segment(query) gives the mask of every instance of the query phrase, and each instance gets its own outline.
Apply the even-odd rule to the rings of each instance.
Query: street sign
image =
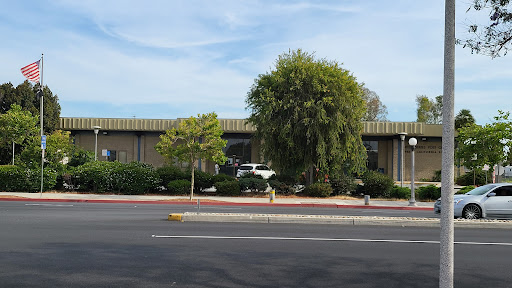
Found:
[[[41,149],[44,150],[46,149],[46,135],[41,135]]]

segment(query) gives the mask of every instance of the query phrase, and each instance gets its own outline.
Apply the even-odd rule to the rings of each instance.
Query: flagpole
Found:
[[[41,65],[40,74],[41,72],[40,79],[40,116],[41,136],[41,141],[44,134],[43,125],[43,58],[44,54],[42,54],[41,59]],[[41,183],[40,198],[42,198],[43,186],[44,166],[44,156],[45,148],[44,150],[42,145],[41,147],[42,151],[41,172]]]

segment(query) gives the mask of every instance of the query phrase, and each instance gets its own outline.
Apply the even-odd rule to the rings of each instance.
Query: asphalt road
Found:
[[[163,205],[140,205],[73,203],[0,202],[0,287],[438,287],[439,229],[432,228],[324,225],[257,224],[239,223],[185,223],[166,221],[168,208]],[[512,276],[509,271],[512,246],[510,230],[495,229],[455,229],[455,287],[512,287]]]

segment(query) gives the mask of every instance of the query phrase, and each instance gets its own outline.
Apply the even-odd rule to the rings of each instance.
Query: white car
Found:
[[[276,174],[275,172],[266,165],[262,164],[249,163],[247,164],[242,164],[238,169],[236,177],[238,178],[245,174],[250,173],[262,176],[263,179],[267,179]]]

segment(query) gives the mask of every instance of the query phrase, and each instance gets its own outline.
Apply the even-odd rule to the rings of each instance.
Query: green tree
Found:
[[[366,161],[366,154],[361,138],[362,125],[361,121],[365,112],[365,103],[362,97],[362,87],[348,70],[342,69],[337,62],[324,59],[317,60],[314,56],[299,49],[279,56],[273,69],[268,73],[259,75],[247,96],[246,102],[251,114],[247,121],[257,126],[256,137],[263,139],[262,150],[266,158],[272,161],[272,166],[283,172],[293,172],[297,174],[308,170],[308,183],[312,183],[315,167],[326,173],[335,170],[359,171],[364,168]]]
[[[22,107],[23,110],[29,111],[34,115],[40,115],[40,98],[39,96],[40,84],[33,85],[27,80],[20,84],[14,89],[11,83],[7,83],[0,85],[0,113],[4,113],[8,110],[12,104],[16,104]],[[58,96],[53,94],[51,90],[46,86],[44,86],[42,92],[44,97],[43,118],[43,124],[45,133],[50,133],[54,131],[58,128],[61,108],[58,102]]]
[[[198,115],[198,117],[191,117],[182,121],[179,125],[178,129],[174,128],[167,130],[165,134],[160,135],[160,142],[154,147],[164,158],[168,163],[173,163],[175,157],[181,161],[188,162],[191,166],[191,188],[190,199],[193,199],[194,178],[195,162],[200,159],[208,159],[219,163],[223,163],[228,160],[221,150],[226,146],[227,141],[221,138],[223,131],[215,113],[207,113],[209,114]]]
[[[10,109],[4,114],[0,114],[0,141],[5,144],[6,143],[12,144],[12,163],[14,166],[15,156],[15,144],[23,145],[26,140],[35,135],[37,135],[38,129],[37,127],[38,117],[34,117],[29,111],[23,111],[20,105],[12,104]]]
[[[363,100],[366,102],[366,111],[363,117],[362,121],[387,121],[386,117],[388,113],[386,105],[383,105],[378,94],[375,92],[365,87],[362,87],[363,94],[362,95]]]
[[[509,113],[505,112],[499,111],[499,115],[494,118],[495,122],[481,126],[474,124],[460,128],[458,138],[458,148],[456,153],[456,157],[464,161],[464,166],[473,170],[480,169],[486,164],[493,168],[495,164],[506,163],[510,163],[511,156],[512,130],[512,122],[509,118]]]
[[[28,81],[25,81],[14,88],[11,83],[5,83],[0,85],[0,114],[5,114],[10,108],[12,104],[16,104],[22,107],[22,110],[31,112],[33,116],[40,115],[39,84],[33,85]],[[46,85],[43,90],[44,99],[43,116],[45,134],[50,133],[57,129],[59,122],[61,108],[59,104],[57,95],[54,95]],[[10,161],[9,157],[11,153],[11,149],[10,145],[0,146],[0,163],[6,163]]]
[[[461,109],[457,115],[455,117],[455,129],[458,130],[463,127],[473,125],[471,124],[475,124],[475,120],[470,111],[471,110],[465,109]]]
[[[417,122],[423,122],[429,124],[442,124],[442,95],[436,96],[435,99],[431,99],[424,95],[416,95],[417,111]]]
[[[45,165],[62,172],[65,160],[71,158],[74,150],[74,146],[72,143],[72,139],[69,131],[56,130],[51,134],[47,136],[47,143],[45,153]],[[31,138],[31,143],[23,150],[21,158],[22,163],[26,166],[36,168],[41,166],[41,153],[40,136],[36,136]]]
[[[457,43],[467,48],[471,49],[472,53],[479,53],[490,56],[493,58],[498,57],[502,55],[506,55],[511,46],[512,34],[512,14],[510,4],[510,0],[473,0],[468,12],[472,10],[483,12],[488,14],[488,19],[486,24],[473,23],[467,27],[470,37],[466,39],[457,39]]]

